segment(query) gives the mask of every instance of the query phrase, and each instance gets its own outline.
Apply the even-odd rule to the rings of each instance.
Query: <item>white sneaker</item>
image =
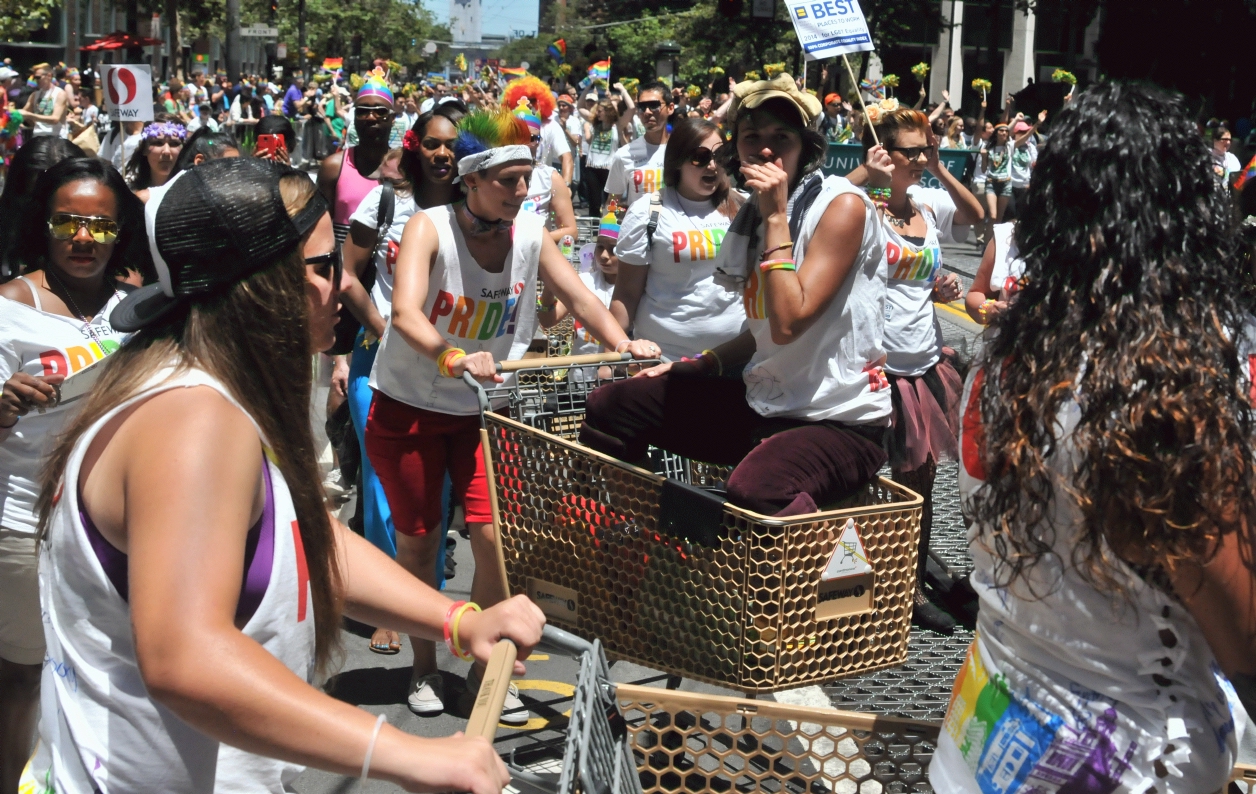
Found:
[[[532,716],[520,698],[517,686],[512,683],[509,687],[503,705],[499,722],[508,725],[521,726],[526,724]],[[466,678],[468,689],[468,693],[473,701],[478,692],[480,684],[473,666],[468,672]]]
[[[347,497],[348,489],[343,479],[341,471],[337,468],[333,468],[327,474],[322,482],[322,486],[326,499],[336,502],[343,500]]]
[[[444,712],[443,691],[443,682],[442,675],[438,672],[423,676],[412,682],[407,700],[409,709],[417,715],[426,716],[438,714]]]

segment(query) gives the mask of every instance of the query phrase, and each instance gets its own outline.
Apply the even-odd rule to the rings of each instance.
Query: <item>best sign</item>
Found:
[[[807,60],[815,60],[862,51],[872,51],[874,48],[862,10],[855,0],[785,0],[791,20]]]

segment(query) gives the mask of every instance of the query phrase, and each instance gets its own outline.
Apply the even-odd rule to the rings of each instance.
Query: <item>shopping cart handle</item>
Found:
[[[464,371],[462,378],[465,383],[476,393],[481,413],[481,415],[490,411],[490,405],[487,394],[482,385],[471,373]]]
[[[576,658],[585,653],[592,653],[593,645],[584,639],[552,625],[546,625],[543,629],[543,634],[539,647],[558,652]]]
[[[483,736],[491,742],[494,738],[504,703],[510,684],[517,655],[517,648],[512,640],[504,639],[496,643],[487,663],[480,688],[465,733],[469,737]]]
[[[632,355],[626,352],[622,353],[609,352],[592,354],[556,357],[522,359],[497,362],[497,373],[501,373],[541,367],[565,367],[595,364],[626,363],[633,360]]]

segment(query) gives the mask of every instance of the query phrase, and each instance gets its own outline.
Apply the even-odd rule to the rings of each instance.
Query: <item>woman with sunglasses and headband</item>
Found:
[[[984,214],[976,198],[938,161],[938,142],[924,113],[910,108],[869,107],[869,125],[862,142],[868,150],[869,194],[877,205],[885,231],[888,285],[884,338],[886,357],[884,369],[891,388],[893,407],[888,447],[892,477],[924,497],[913,621],[918,625],[944,634],[954,630],[954,619],[926,599],[922,587],[932,523],[932,490],[938,463],[957,458],[958,403],[963,381],[952,362],[953,352],[943,346],[942,334],[933,302],[948,303],[960,297],[958,276],[942,273],[942,243],[966,240],[968,227],[981,222]],[[942,182],[942,189],[919,186],[926,169]]]
[[[149,189],[163,185],[169,180],[187,137],[187,128],[175,116],[169,116],[169,120],[153,122],[144,127],[139,145],[125,168],[124,175],[131,188],[143,202],[147,202]]]
[[[611,306],[612,314],[625,330],[658,343],[667,362],[696,356],[739,335],[745,320],[740,294],[714,283],[715,262],[724,237],[742,202],[713,158],[723,141],[716,125],[700,118],[686,118],[674,126],[663,161],[663,188],[632,205],[624,217],[615,251],[621,265]]]
[[[0,379],[4,382],[0,405],[0,575],[0,715],[0,790],[13,791],[31,745],[44,645],[36,571],[37,499],[40,475],[56,436],[60,433],[74,408],[58,405],[58,385],[68,376],[115,351],[124,337],[109,323],[109,313],[129,288],[115,283],[115,277],[148,256],[143,230],[142,207],[112,166],[95,158],[78,157],[61,161],[38,178],[15,251],[25,273],[0,287]]]

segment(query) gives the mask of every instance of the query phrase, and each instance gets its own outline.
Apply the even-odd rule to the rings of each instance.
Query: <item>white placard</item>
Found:
[[[151,66],[134,64],[104,65],[104,94],[106,109],[111,119],[119,121],[152,121],[154,117],[154,103],[152,87]]]
[[[241,37],[248,38],[277,38],[279,32],[277,28],[271,27],[261,24],[256,24],[246,27],[241,27],[239,30]]]
[[[795,31],[807,60],[817,60],[859,51],[871,51],[875,49],[862,11],[856,0],[785,0]]]

